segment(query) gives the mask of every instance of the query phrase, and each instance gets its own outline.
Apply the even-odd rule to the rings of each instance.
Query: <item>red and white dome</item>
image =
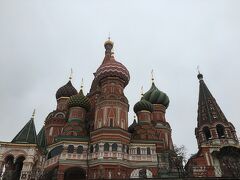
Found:
[[[95,78],[99,81],[107,77],[118,77],[124,81],[124,85],[125,87],[128,83],[130,79],[130,75],[129,72],[125,66],[119,62],[115,60],[115,59],[112,52],[111,51],[113,46],[113,42],[109,40],[107,41],[106,41],[104,45],[106,50],[105,53],[105,57],[101,65],[97,70],[95,74]]]

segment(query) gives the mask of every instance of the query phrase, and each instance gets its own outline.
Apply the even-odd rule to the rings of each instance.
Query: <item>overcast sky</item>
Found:
[[[107,38],[109,31],[114,42],[115,58],[127,67],[131,76],[131,81],[124,91],[130,102],[129,123],[130,125],[134,117],[133,106],[140,99],[141,85],[146,92],[151,87],[151,70],[154,69],[155,82],[159,89],[167,93],[170,99],[170,104],[166,113],[166,117],[172,128],[173,142],[178,145],[185,144],[189,154],[197,153],[197,144],[194,132],[197,122],[197,109],[199,86],[197,75],[197,65],[199,65],[205,81],[210,90],[228,119],[234,124],[239,136],[240,130],[239,116],[240,98],[239,70],[240,66],[240,1],[224,0],[168,0],[164,1],[136,0],[98,0],[94,1],[88,0],[84,1],[74,0],[26,0],[22,1],[16,0],[0,0],[0,116],[0,141],[11,141],[30,118],[34,108],[36,108],[35,126],[38,132],[41,128],[48,113],[55,109],[56,105],[55,94],[58,88],[67,82],[72,66],[74,73],[72,82],[78,90],[83,77],[84,79],[84,92],[88,92],[93,78],[93,74],[102,62],[104,55],[104,42]]]

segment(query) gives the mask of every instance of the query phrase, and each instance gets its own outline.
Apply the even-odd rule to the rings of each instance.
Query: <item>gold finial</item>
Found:
[[[153,84],[154,82],[154,75],[153,68],[151,72],[151,78]]]
[[[109,31],[108,38],[109,42],[111,40],[110,36],[111,38],[110,33]]]
[[[82,77],[80,89],[83,90],[83,79]]]
[[[200,68],[198,64],[197,68],[198,74],[202,74],[200,72]]]
[[[71,67],[70,77],[69,75],[69,80],[71,80],[73,75],[73,69]]]
[[[34,109],[32,114],[32,118],[36,117],[35,116],[36,110]]]
[[[141,88],[141,95],[143,98],[144,93],[143,92],[143,85]]]

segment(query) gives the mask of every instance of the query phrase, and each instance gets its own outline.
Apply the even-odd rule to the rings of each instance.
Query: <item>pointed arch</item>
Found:
[[[211,139],[212,135],[211,137],[211,131],[210,133],[209,127],[205,126],[204,128],[203,126],[203,132],[207,141]]]

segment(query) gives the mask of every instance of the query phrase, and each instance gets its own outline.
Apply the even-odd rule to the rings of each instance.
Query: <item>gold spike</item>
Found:
[[[200,68],[198,64],[197,69],[199,75],[200,73]]]
[[[153,84],[154,82],[154,75],[153,68],[151,72],[151,78]]]
[[[36,110],[34,109],[32,114],[32,118],[36,117],[35,116]]]
[[[141,96],[142,98],[144,94],[143,91],[143,85],[141,88]]]
[[[83,90],[83,79],[82,77],[80,89]]]
[[[110,31],[108,35],[108,39],[110,42],[111,37],[110,39]]]
[[[73,69],[71,67],[70,77],[69,75],[69,80],[71,80],[73,75]]]

